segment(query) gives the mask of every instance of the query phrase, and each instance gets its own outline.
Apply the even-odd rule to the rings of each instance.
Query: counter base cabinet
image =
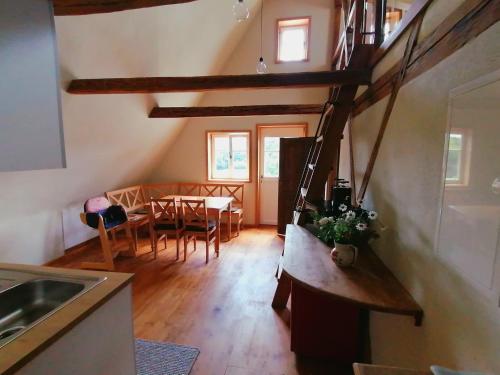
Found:
[[[128,285],[95,311],[47,348],[40,353],[30,362],[18,371],[16,375],[38,375],[42,374],[61,375],[108,375],[112,374],[129,375],[136,375],[132,311],[131,286]]]
[[[292,297],[291,312],[291,350],[301,355],[331,359],[340,364],[351,364],[359,359],[360,348],[359,331],[360,309],[352,304],[333,299],[329,296],[322,295],[309,290],[292,281],[291,299]]]

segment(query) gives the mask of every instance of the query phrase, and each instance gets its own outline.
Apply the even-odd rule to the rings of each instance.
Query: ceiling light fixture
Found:
[[[246,5],[243,0],[237,0],[235,4],[233,6],[233,12],[234,16],[239,23],[248,19],[250,14],[248,7]]]
[[[260,57],[258,61],[256,66],[256,70],[258,74],[263,74],[267,73],[267,66],[264,61],[263,56],[263,14],[264,0],[261,0],[260,24]]]

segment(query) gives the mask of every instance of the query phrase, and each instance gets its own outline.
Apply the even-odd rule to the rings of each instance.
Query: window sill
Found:
[[[306,63],[310,62],[310,58],[303,60],[293,60],[287,61],[275,59],[275,64],[279,64],[296,63]]]
[[[251,179],[244,179],[240,180],[234,179],[208,179],[206,180],[210,183],[250,183],[252,182]]]

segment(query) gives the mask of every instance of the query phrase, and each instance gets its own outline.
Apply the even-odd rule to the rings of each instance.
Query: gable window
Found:
[[[235,132],[229,131],[219,132],[207,132],[207,156],[208,180],[213,181],[250,181],[250,131]]]
[[[303,17],[299,18],[278,19],[277,23],[277,56],[276,60],[278,63],[287,62],[303,62],[309,60],[309,47],[310,35],[311,17]]]
[[[448,144],[448,153],[446,175],[446,186],[467,186],[469,178],[470,152],[470,145],[471,141],[470,132],[466,129],[452,128],[450,134]]]

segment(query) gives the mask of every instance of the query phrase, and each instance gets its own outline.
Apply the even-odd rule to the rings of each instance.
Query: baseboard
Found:
[[[64,254],[63,255],[48,262],[43,265],[46,266],[50,266],[55,263],[59,261],[60,259],[69,255],[73,255],[80,252],[87,250],[90,248],[93,248],[100,245],[99,238],[99,236],[96,236],[81,243],[64,250]]]

